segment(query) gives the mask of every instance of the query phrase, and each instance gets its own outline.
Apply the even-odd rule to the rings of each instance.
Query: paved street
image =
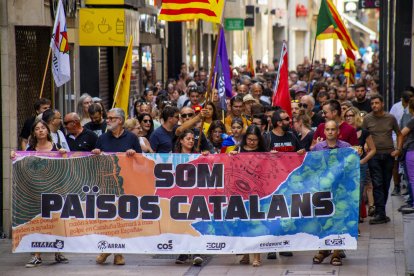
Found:
[[[0,240],[0,276],[11,275],[112,275],[116,274],[123,275],[228,275],[320,275],[365,275],[380,276],[405,275],[405,265],[402,218],[401,214],[395,211],[402,203],[402,197],[390,197],[387,212],[391,218],[391,222],[384,225],[369,226],[367,219],[361,226],[361,236],[358,242],[358,251],[347,251],[347,258],[343,260],[343,267],[330,266],[328,257],[323,264],[317,265],[312,264],[312,257],[315,252],[295,252],[293,257],[280,257],[276,260],[266,260],[266,255],[262,255],[262,266],[258,268],[237,264],[241,256],[229,255],[220,255],[208,256],[202,267],[194,267],[189,264],[179,265],[174,265],[175,255],[126,255],[126,266],[115,266],[111,263],[101,266],[95,264],[95,254],[65,254],[70,260],[70,264],[53,264],[53,254],[43,254],[43,266],[29,269],[24,267],[30,256],[29,254],[11,254],[11,240]],[[112,256],[108,259],[112,262]]]

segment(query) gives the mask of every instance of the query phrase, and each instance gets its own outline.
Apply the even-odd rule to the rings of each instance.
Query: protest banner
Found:
[[[18,152],[13,165],[13,239],[13,252],[18,252],[141,253],[161,254],[182,253],[217,253],[221,254],[328,249],[356,249],[357,244],[359,211],[359,157],[352,148],[313,152],[302,155],[291,153],[241,153],[234,156],[225,154],[203,156],[196,154],[137,154],[133,157],[128,157],[123,153],[87,156],[80,153],[69,153],[62,159],[58,153]]]

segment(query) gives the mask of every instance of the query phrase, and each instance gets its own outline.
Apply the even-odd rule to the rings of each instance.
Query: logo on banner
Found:
[[[288,240],[283,240],[285,241],[275,242],[270,242],[260,243],[260,245],[259,245],[261,249],[266,249],[279,248],[290,247],[290,241]]]
[[[99,241],[97,245],[98,249],[102,251],[106,249],[125,249],[125,244],[123,243],[110,243],[106,241],[102,240],[103,241]]]
[[[160,250],[172,250],[173,248],[173,244],[172,240],[170,240],[166,243],[161,243],[157,244],[157,248]]]
[[[226,243],[224,242],[208,242],[206,245],[206,249],[209,250],[215,250],[217,251],[222,250],[226,247]]]
[[[63,249],[64,247],[64,241],[62,240],[57,240],[54,242],[32,242],[31,245],[32,248],[50,248]]]
[[[339,238],[331,239],[325,239],[325,245],[328,246],[344,246],[345,244],[345,238],[343,238],[339,236],[337,237]]]

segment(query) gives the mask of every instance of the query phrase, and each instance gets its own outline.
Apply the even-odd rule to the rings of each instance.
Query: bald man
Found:
[[[98,137],[94,132],[83,127],[80,122],[80,118],[78,114],[73,112],[68,114],[64,117],[63,124],[67,131],[66,139],[69,145],[71,151],[88,151],[88,152],[92,151],[95,147]]]

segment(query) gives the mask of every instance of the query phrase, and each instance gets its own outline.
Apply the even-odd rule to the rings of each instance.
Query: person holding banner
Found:
[[[32,126],[29,141],[28,147],[25,151],[37,151],[42,152],[59,151],[59,153],[64,154],[66,153],[66,150],[62,148],[59,149],[53,141],[49,127],[43,120],[37,119]],[[38,252],[36,252],[26,265],[27,268],[31,268],[39,266],[42,264],[41,254]],[[57,252],[55,255],[55,259],[56,263],[68,263],[68,259],[62,254]],[[16,156],[16,154],[13,150],[11,153],[11,157],[13,160]]]
[[[266,146],[262,135],[259,127],[255,125],[250,125],[247,129],[245,134],[243,135],[241,143],[234,149],[229,153],[233,155],[243,152],[267,152]],[[253,264],[252,262],[253,267],[259,267],[261,264],[261,258],[260,253],[254,253],[253,256]],[[250,264],[250,258],[249,254],[244,254],[242,258],[239,263],[242,264]]]
[[[96,148],[92,150],[92,154],[100,154],[103,152],[126,152],[126,155],[131,157],[138,153],[142,153],[142,149],[136,136],[132,133],[124,129],[125,115],[123,109],[119,108],[113,108],[107,112],[107,132],[101,135],[98,139],[96,144]],[[104,264],[111,253],[103,253],[96,257],[96,264]],[[114,265],[125,265],[125,260],[122,254],[114,254]]]
[[[347,147],[352,147],[348,142],[342,141],[338,139],[339,135],[339,124],[334,120],[328,120],[324,125],[324,134],[326,138],[325,140],[319,142],[313,147],[312,151],[328,150]],[[313,258],[313,264],[319,264],[323,262],[323,260],[331,254],[331,250],[320,250]],[[330,264],[334,266],[342,266],[341,254],[342,254],[341,250],[334,250],[331,259]]]

